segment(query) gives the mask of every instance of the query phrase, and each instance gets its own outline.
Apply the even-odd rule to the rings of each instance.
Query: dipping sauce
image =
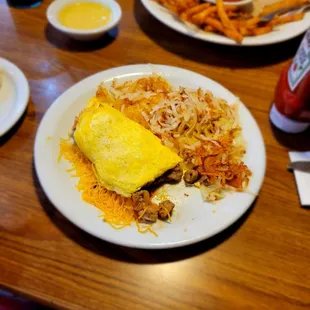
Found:
[[[102,27],[109,23],[111,19],[112,14],[110,8],[102,4],[93,2],[75,2],[77,3],[70,4],[64,7],[60,12],[58,17],[59,21],[62,25],[72,29],[79,30],[90,30]]]

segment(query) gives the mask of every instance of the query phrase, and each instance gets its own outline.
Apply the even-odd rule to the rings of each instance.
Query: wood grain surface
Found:
[[[293,137],[279,133],[269,123],[268,114],[274,91],[280,72],[293,56],[302,37],[278,45],[250,48],[219,46],[195,40],[179,34],[161,24],[146,12],[139,0],[119,0],[124,14],[119,27],[98,41],[82,43],[71,40],[49,26],[45,16],[46,9],[51,1],[45,1],[36,8],[24,10],[9,8],[5,0],[0,0],[0,56],[12,61],[24,71],[30,83],[31,97],[26,113],[14,128],[0,140],[0,284],[5,288],[52,307],[72,309],[273,309],[310,309],[310,211],[300,207],[293,175],[286,170],[289,149],[310,149],[310,131]],[[182,67],[202,74],[222,84],[240,97],[253,114],[262,131],[267,151],[267,168],[265,180],[257,201],[239,221],[217,236],[192,246],[173,250],[157,251],[147,251],[124,248],[103,242],[78,229],[57,212],[47,199],[39,184],[33,165],[33,148],[36,131],[43,114],[56,98],[68,88],[85,77],[105,69],[135,63],[158,63]]]

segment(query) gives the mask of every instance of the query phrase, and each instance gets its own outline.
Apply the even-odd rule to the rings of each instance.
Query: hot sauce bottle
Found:
[[[270,120],[276,127],[287,133],[298,133],[303,131],[310,127],[310,28],[306,33],[296,54],[293,60],[282,72],[277,86],[275,92],[274,104],[272,105],[270,113]]]

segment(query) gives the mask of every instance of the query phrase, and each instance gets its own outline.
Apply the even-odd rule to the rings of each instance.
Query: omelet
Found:
[[[98,101],[96,98],[92,98],[85,108],[78,117],[74,134],[75,143],[85,155],[94,165],[94,169],[99,182],[106,188],[119,194],[128,197],[149,182],[154,180],[170,169],[174,168],[182,159],[177,154],[161,143],[160,139],[151,132],[139,124],[131,120],[123,114],[109,105]]]

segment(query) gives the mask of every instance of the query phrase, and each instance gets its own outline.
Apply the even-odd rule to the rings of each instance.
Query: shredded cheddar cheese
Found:
[[[145,233],[149,232],[157,236],[157,235],[152,229],[150,225],[141,225],[135,218],[132,199],[130,198],[126,198],[106,189],[100,184],[98,183],[97,178],[93,169],[93,165],[85,156],[75,144],[73,144],[70,139],[61,139],[60,146],[60,154],[58,160],[59,161],[63,158],[70,162],[72,166],[71,168],[67,169],[67,172],[74,173],[70,176],[79,178],[76,187],[81,194],[83,200],[88,203],[92,204],[103,212],[100,216],[107,223],[115,229],[121,229],[132,224],[132,222],[136,222],[139,233]]]
[[[74,172],[71,177],[78,177],[79,179],[76,188],[81,192],[83,200],[95,206],[104,213],[104,221],[110,224],[113,228],[118,229],[128,226],[135,220],[132,200],[121,196],[104,188],[101,184],[98,183],[95,173],[94,173],[92,164],[84,155],[74,143],[73,145],[69,139],[61,139],[60,148],[60,157],[63,157],[71,163],[72,168],[67,170],[67,172]]]

